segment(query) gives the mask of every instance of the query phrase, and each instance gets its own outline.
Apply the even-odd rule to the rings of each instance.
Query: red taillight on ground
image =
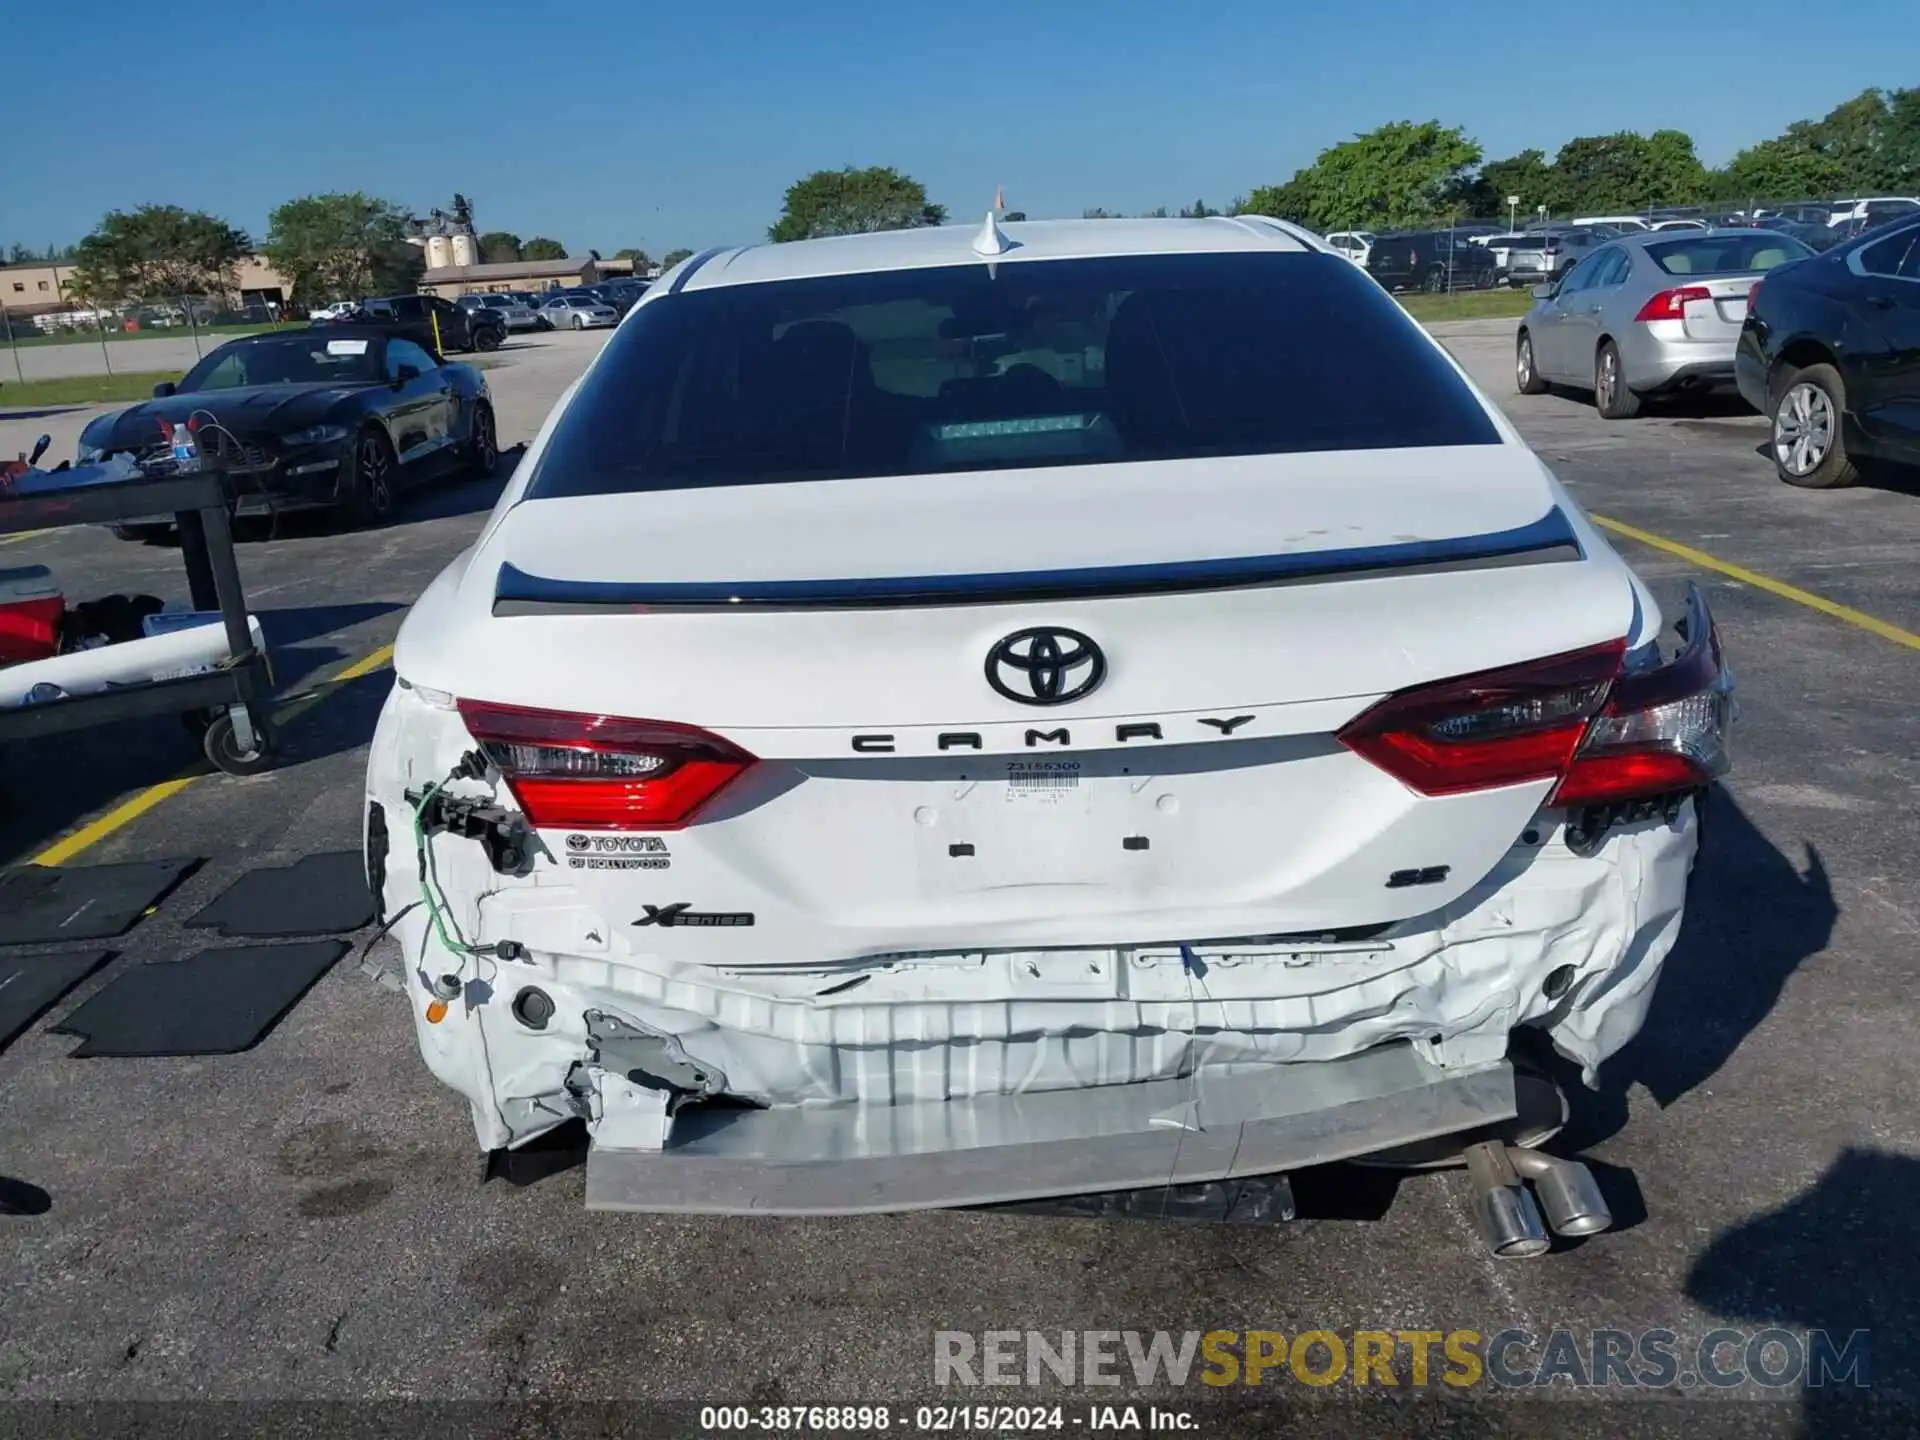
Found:
[[[1685,316],[1685,304],[1694,301],[1710,301],[1713,293],[1703,286],[1684,286],[1660,291],[1649,298],[1635,316],[1635,322],[1648,322],[1660,320],[1683,320]]]
[[[503,777],[531,823],[538,828],[669,830],[686,826],[731,782],[755,763],[754,757],[722,738],[696,728],[658,721],[549,711],[462,700],[457,705],[466,726]]]
[[[1445,681],[1387,697],[1340,731],[1341,742],[1422,795],[1440,796],[1558,777],[1547,803],[1566,808],[1617,803],[1687,790],[1709,783],[1728,768],[1725,740],[1731,717],[1731,680],[1724,668],[1717,634],[1698,588],[1689,586],[1684,648],[1671,661],[1643,670],[1625,670],[1624,641],[1509,668]]]

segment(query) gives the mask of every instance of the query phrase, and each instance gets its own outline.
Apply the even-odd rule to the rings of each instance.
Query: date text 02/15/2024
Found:
[[[1067,1430],[1189,1432],[1199,1429],[1196,1417],[1189,1411],[1132,1405],[1100,1405],[1071,1409],[1062,1406],[922,1405],[909,1411],[884,1405],[829,1406],[704,1406],[699,1415],[700,1429],[707,1434],[813,1432],[819,1433],[876,1434],[897,1430],[924,1433],[1001,1433],[1058,1432]]]

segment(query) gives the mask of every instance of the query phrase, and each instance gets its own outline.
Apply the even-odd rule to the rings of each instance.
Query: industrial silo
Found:
[[[428,235],[426,242],[426,263],[429,270],[447,269],[453,262],[452,244],[446,235]]]
[[[473,236],[464,232],[457,232],[451,236],[451,253],[453,266],[463,268],[473,266],[479,259],[477,244]]]

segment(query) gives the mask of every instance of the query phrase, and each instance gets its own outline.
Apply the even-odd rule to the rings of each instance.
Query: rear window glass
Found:
[[[1763,271],[1791,260],[1803,258],[1813,253],[1809,248],[1789,235],[1771,233],[1764,235],[1704,235],[1649,244],[1645,250],[1663,272],[1672,275],[1708,275]]]
[[[1499,443],[1492,421],[1451,366],[1373,283],[1335,255],[1290,253],[1147,256],[966,265],[720,287],[651,299],[632,313],[595,364],[553,435],[527,493],[535,497],[705,486],[1252,454]]]

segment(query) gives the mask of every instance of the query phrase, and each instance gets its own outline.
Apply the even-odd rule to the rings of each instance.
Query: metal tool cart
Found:
[[[40,529],[107,524],[175,513],[194,608],[221,611],[231,660],[204,673],[114,687],[101,693],[74,696],[0,710],[0,743],[151,715],[175,713],[204,728],[204,748],[211,763],[228,774],[249,775],[271,768],[276,741],[268,717],[273,688],[267,654],[253,645],[229,522],[229,487],[223,470],[209,458],[204,469],[187,473],[150,476],[0,497],[0,535]]]

